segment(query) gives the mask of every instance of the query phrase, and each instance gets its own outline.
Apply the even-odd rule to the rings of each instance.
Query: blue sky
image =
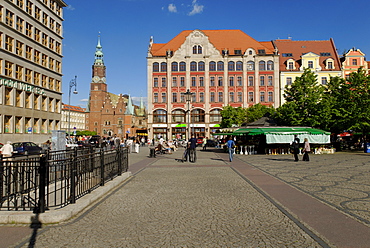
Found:
[[[130,94],[133,98],[135,103],[139,103],[140,97],[147,98],[147,82],[146,59],[150,36],[154,36],[154,43],[165,43],[169,41],[183,30],[239,29],[259,41],[267,41],[291,37],[294,40],[326,40],[333,38],[338,51],[339,55],[354,47],[358,48],[369,57],[370,53],[370,32],[368,26],[370,22],[370,4],[368,0],[219,0],[68,0],[64,0],[69,6],[64,9],[63,72],[63,102],[68,103],[69,82],[77,75],[77,85],[78,95],[71,95],[71,104],[85,107],[89,96],[89,89],[92,73],[91,68],[94,61],[94,54],[98,36],[100,32],[104,55],[104,61],[107,68],[107,77],[108,91],[117,94]]]

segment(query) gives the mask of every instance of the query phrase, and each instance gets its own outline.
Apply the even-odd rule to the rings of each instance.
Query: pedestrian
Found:
[[[303,150],[304,154],[303,157],[303,161],[309,161],[309,157],[308,153],[310,152],[310,145],[308,141],[308,138],[305,138],[304,141],[304,146]]]
[[[7,145],[6,143],[0,150],[2,155],[4,159],[5,160],[9,160],[10,157],[12,157],[13,151],[13,146],[11,145],[11,141],[7,141]]]
[[[204,137],[202,143],[203,149],[205,152],[206,148],[207,142],[207,137]]]
[[[231,138],[233,137],[230,137],[226,144],[228,149],[229,157],[229,161],[232,162],[233,158],[234,151],[235,145],[235,143],[233,139]]]
[[[190,162],[194,163],[196,159],[196,152],[197,140],[194,135],[192,135],[188,142],[188,153],[187,153],[189,157],[189,162]]]
[[[292,147],[294,156],[294,161],[297,162],[299,161],[298,157],[299,151],[299,146],[300,140],[297,135],[294,135],[294,139],[292,143]]]

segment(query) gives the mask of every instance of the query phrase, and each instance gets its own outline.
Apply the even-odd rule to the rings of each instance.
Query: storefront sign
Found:
[[[45,90],[42,88],[36,86],[21,82],[15,81],[8,79],[0,78],[0,85],[3,85],[7,87],[11,87],[20,90],[37,94],[44,95],[45,95]]]

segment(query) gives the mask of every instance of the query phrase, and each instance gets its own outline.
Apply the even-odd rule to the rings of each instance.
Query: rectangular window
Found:
[[[358,66],[357,65],[357,59],[352,59],[352,65]]]
[[[329,61],[328,64],[327,68],[328,66],[328,69],[333,69],[333,62]]]
[[[45,13],[43,13],[43,20],[42,21],[45,26],[49,25],[48,24],[48,15]]]
[[[16,90],[16,96],[15,101],[16,101],[15,105],[18,107],[22,107],[22,102],[21,104],[22,97],[21,99],[22,93],[22,91]]]
[[[292,85],[292,78],[291,77],[287,77],[286,80],[286,85]]]
[[[153,87],[158,87],[158,78],[154,78],[153,81]]]
[[[18,17],[17,16],[16,29],[16,30],[22,33],[23,33],[24,21],[24,20]]]
[[[49,38],[49,49],[54,50],[54,44],[55,40],[53,38]]]
[[[41,9],[35,6],[35,18],[40,21],[41,15]]]
[[[162,103],[166,103],[167,102],[166,93],[162,93]]]
[[[26,92],[25,95],[25,107],[28,108],[32,108],[31,101],[31,93]]]
[[[42,66],[47,67],[47,58],[48,56],[44,54],[42,56]]]
[[[40,63],[40,52],[36,50],[34,50],[34,62],[38,64]]]
[[[162,87],[166,87],[166,78],[164,77],[162,77],[161,81],[162,80],[161,88]]]
[[[196,94],[197,93],[193,93],[191,96],[191,102],[196,102],[197,101],[196,98],[197,100]]]
[[[61,62],[57,61],[56,62],[56,71],[59,73],[61,73]]]
[[[254,102],[254,93],[252,92],[248,92],[248,102]]]
[[[153,101],[154,103],[158,103],[158,93],[154,93]]]
[[[210,86],[215,86],[215,77],[210,77]]]
[[[172,87],[177,87],[177,77],[173,77],[172,80]]]
[[[218,92],[218,102],[223,102],[223,92]]]
[[[10,88],[6,87],[5,90],[5,105],[10,105],[8,106],[12,105],[12,88]]]
[[[34,78],[33,82],[35,85],[40,86],[40,73],[36,72],[34,72]]]
[[[313,67],[313,61],[308,61],[308,68],[312,69]]]
[[[57,23],[56,24],[56,30],[57,34],[59,34],[60,36],[61,32],[61,24]]]
[[[182,77],[180,79],[180,87],[184,87],[185,85],[185,79],[186,78]]]
[[[229,86],[234,86],[234,77],[229,77]]]
[[[32,7],[33,3],[29,0],[27,0],[26,9],[27,13],[30,15],[32,15]]]
[[[9,27],[13,27],[14,19],[14,14],[8,10],[6,10],[6,19],[5,21],[6,25],[11,26]]]
[[[59,55],[61,52],[61,44],[59,42],[55,42],[56,51]]]
[[[260,92],[260,102],[265,102],[265,92]]]
[[[35,28],[34,31],[34,37],[35,41],[40,42],[40,33],[41,31],[39,29]]]
[[[322,77],[321,80],[322,78],[321,82],[322,80],[322,85],[326,85],[327,83],[327,77]]]
[[[273,86],[273,77],[272,76],[268,76],[268,86]]]
[[[210,102],[215,102],[215,92],[210,92]]]
[[[50,23],[49,28],[52,30],[54,30],[55,26],[55,19],[54,21],[51,17],[50,19]]]
[[[32,83],[32,70],[28,69],[26,69],[25,72],[25,81],[29,83]]]
[[[273,92],[268,92],[268,102],[273,102]]]
[[[177,93],[172,93],[172,102],[176,103],[177,101]]]
[[[11,133],[13,132],[12,128],[13,130],[12,126],[13,128],[12,123],[12,116],[4,116],[4,133]]]
[[[23,79],[23,67],[18,65],[16,65],[16,79],[21,80]]]
[[[243,102],[242,92],[238,92],[238,102]]]
[[[199,102],[204,102],[204,94],[205,93],[201,92],[199,94]]]
[[[49,69],[54,70],[54,59],[53,58],[49,58]]]
[[[204,77],[199,77],[199,85],[200,87],[204,87]]]
[[[26,57],[28,60],[32,60],[32,48],[30,46],[26,46]]]
[[[5,61],[5,75],[9,77],[13,77],[13,66],[14,64],[8,61]]]
[[[42,44],[45,46],[49,45],[48,44],[48,35],[44,33],[42,35]]]
[[[234,102],[234,92],[230,92],[229,95],[229,102]]]
[[[237,78],[237,82],[238,86],[242,86],[243,85],[242,82],[242,77],[238,76]]]
[[[13,52],[13,48],[14,44],[13,46],[14,39],[12,37],[8,36],[6,36],[5,43],[5,49],[9,51],[9,52]]]
[[[254,86],[254,77],[252,76],[248,76],[248,86]]]
[[[260,76],[260,86],[264,86],[265,84],[265,76]]]
[[[185,102],[185,97],[184,93],[180,93],[180,102]]]
[[[23,54],[23,48],[24,44],[22,42],[18,41],[16,41],[16,54],[20,56],[24,55]]]
[[[223,86],[223,78],[222,77],[218,77],[218,86]]]
[[[46,75],[42,75],[41,79],[42,87],[46,88],[47,86],[47,76]]]
[[[191,80],[191,85],[192,87],[196,87],[196,77],[192,77]]]

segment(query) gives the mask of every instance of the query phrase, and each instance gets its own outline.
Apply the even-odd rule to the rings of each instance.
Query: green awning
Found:
[[[186,127],[186,124],[178,124],[174,127]]]
[[[327,132],[323,130],[307,127],[275,127],[267,128],[260,127],[262,128],[240,128],[234,131],[232,135],[241,135],[245,134],[246,135],[258,135],[275,134],[279,135],[306,134],[319,134],[317,135],[323,134],[330,135],[330,132]]]

